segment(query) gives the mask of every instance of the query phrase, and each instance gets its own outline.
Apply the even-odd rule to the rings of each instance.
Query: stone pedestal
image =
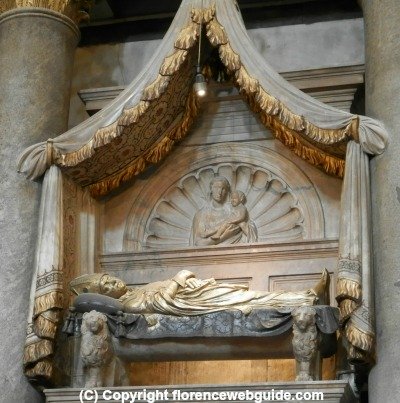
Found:
[[[400,28],[399,20],[400,6],[399,0],[362,0],[365,22],[366,60],[366,115],[382,120],[390,134],[389,145],[386,152],[381,156],[374,158],[371,163],[372,189],[374,272],[377,344],[377,363],[370,374],[369,387],[369,398],[371,403],[386,402],[395,402],[399,400],[398,393],[400,389],[400,370],[398,348],[399,333],[400,279],[400,182],[399,177],[400,155]]]
[[[301,402],[308,401],[322,401],[330,403],[353,403],[357,401],[348,383],[344,381],[316,381],[312,382],[283,382],[248,384],[220,385],[185,385],[129,387],[109,388],[98,388],[94,390],[84,390],[75,388],[55,389],[45,389],[46,402],[66,402],[77,403],[82,401],[113,402],[121,402],[124,395],[126,401],[132,401],[132,395],[136,397],[135,402],[144,402],[153,401],[161,403],[182,401],[187,402],[221,402],[225,401],[238,402],[275,401]],[[211,393],[211,399],[208,398],[207,393]],[[290,397],[283,395],[283,393],[289,393]],[[189,393],[193,394],[191,399]],[[146,392],[147,396],[142,394]]]
[[[61,14],[47,9],[31,8],[21,8],[0,15],[0,119],[1,123],[0,138],[0,219],[1,223],[0,276],[1,291],[0,296],[1,317],[0,322],[0,355],[1,359],[0,374],[1,402],[40,401],[41,397],[28,383],[23,374],[22,361],[34,255],[40,191],[40,184],[30,182],[16,172],[17,157],[27,146],[60,134],[67,129],[70,83],[74,53],[79,37],[79,32],[75,23]]]

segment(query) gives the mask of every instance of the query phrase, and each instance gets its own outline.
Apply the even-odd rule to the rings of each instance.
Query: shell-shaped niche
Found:
[[[186,175],[170,187],[155,205],[145,226],[144,237],[142,244],[145,249],[160,250],[184,247],[191,245],[193,220],[196,213],[210,201],[210,182],[216,176],[223,176],[229,181],[231,190],[241,190],[245,195],[245,207],[247,208],[249,221],[253,223],[256,229],[258,242],[266,242],[289,241],[303,239],[305,235],[304,216],[299,201],[292,190],[285,181],[268,171],[248,164],[221,164],[213,166],[209,166]]]

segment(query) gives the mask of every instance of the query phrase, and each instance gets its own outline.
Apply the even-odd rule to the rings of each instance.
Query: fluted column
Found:
[[[361,0],[365,22],[366,64],[366,114],[381,120],[386,126],[390,134],[390,142],[386,152],[382,155],[373,159],[371,165],[373,224],[374,276],[377,341],[377,362],[370,375],[369,382],[369,403],[399,402],[400,378],[400,351],[399,347],[400,301],[400,135],[400,0]]]
[[[36,235],[40,189],[40,184],[30,182],[16,172],[16,163],[18,155],[25,147],[61,133],[67,129],[70,84],[73,64],[74,51],[79,39],[79,32],[77,24],[84,13],[79,2],[75,0],[2,0],[0,6],[0,159],[0,218],[1,236],[0,259],[0,401],[9,403],[31,401],[41,401],[42,397],[31,386],[23,374],[22,360],[26,328]]]

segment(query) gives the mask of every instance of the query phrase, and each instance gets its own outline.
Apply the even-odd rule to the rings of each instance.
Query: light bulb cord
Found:
[[[201,53],[202,35],[202,30],[203,22],[202,18],[200,23],[199,40],[198,53],[198,57],[197,66],[199,70],[200,68]],[[203,0],[201,2],[201,8],[203,14]]]

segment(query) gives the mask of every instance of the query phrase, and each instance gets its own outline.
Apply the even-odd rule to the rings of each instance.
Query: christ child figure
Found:
[[[225,231],[234,226],[239,226],[244,234],[247,236],[248,234],[248,213],[247,209],[244,205],[246,198],[245,194],[242,191],[236,190],[232,191],[230,199],[231,203],[231,212],[230,214],[217,231],[211,238],[214,240],[219,240],[223,235]]]

